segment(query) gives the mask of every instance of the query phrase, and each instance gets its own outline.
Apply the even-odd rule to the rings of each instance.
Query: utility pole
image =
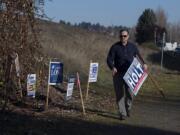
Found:
[[[172,43],[172,30],[170,30],[170,43]]]
[[[157,29],[155,27],[154,34],[154,40],[155,46],[157,44],[156,40],[157,36]]]
[[[166,35],[164,31],[163,34],[163,41],[161,47],[161,71],[163,67],[163,56],[165,43],[165,37]]]

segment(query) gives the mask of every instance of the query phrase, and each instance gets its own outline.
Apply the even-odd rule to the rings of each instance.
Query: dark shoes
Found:
[[[130,117],[130,113],[131,112],[127,111],[127,116],[121,115],[120,113],[120,120],[124,120],[128,117]]]
[[[127,111],[127,117],[130,117],[130,113],[131,112]]]
[[[122,115],[121,114],[119,119],[121,120],[125,120],[126,118],[126,116]]]

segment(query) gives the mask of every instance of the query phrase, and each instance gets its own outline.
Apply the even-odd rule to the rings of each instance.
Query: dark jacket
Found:
[[[113,67],[116,67],[119,73],[125,73],[131,64],[133,60],[133,58],[137,56],[138,54],[138,57],[142,60],[143,64],[144,62],[141,56],[140,55],[138,50],[136,46],[133,44],[129,42],[128,42],[126,46],[125,46],[120,42],[116,42],[118,43],[113,44],[109,51],[107,58],[107,63],[110,69],[112,70]]]

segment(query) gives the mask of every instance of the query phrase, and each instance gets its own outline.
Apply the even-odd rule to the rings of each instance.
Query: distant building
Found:
[[[178,44],[177,47],[180,48],[180,44]]]
[[[172,43],[168,42],[166,42],[164,48],[163,47],[164,51],[174,51],[178,46],[177,42]]]

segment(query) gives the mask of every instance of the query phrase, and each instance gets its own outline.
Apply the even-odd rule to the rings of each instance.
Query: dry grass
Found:
[[[43,32],[42,41],[45,52],[48,54],[49,57],[54,58],[54,57],[58,58],[64,63],[65,67],[65,71],[66,73],[78,71],[82,73],[84,75],[83,76],[87,77],[88,73],[89,64],[90,60],[100,63],[100,67],[105,69],[106,70],[107,70],[106,61],[107,53],[111,45],[116,39],[103,35],[96,33],[91,32],[91,33],[84,30],[80,30],[75,28],[59,25],[52,23],[42,23],[42,34]]]
[[[50,22],[41,22],[42,33],[42,41],[45,52],[49,58],[57,58],[61,60],[64,64],[64,73],[67,74],[76,73],[77,71],[80,72],[81,77],[82,81],[86,82],[88,74],[90,60],[93,60],[95,62],[99,62],[100,65],[98,79],[98,83],[95,84],[95,86],[98,86],[98,90],[106,88],[107,89],[112,89],[112,80],[111,73],[107,66],[106,61],[107,54],[109,49],[113,43],[119,39],[98,33],[92,32],[76,28],[58,24]],[[149,66],[149,69],[151,73],[156,79],[162,87],[168,87],[168,90],[172,85],[172,89],[176,89],[180,87],[176,81],[172,82],[172,84],[167,86],[163,84],[163,80],[168,82],[168,74],[163,74],[168,70],[164,68],[163,72],[160,70],[159,61],[154,61],[153,59],[158,52],[159,54],[158,49],[152,49],[148,47],[143,47],[147,45],[141,45],[143,46],[138,46],[140,52],[145,59]],[[146,91],[151,91],[156,88],[150,86],[153,86],[151,82],[147,81],[143,88],[145,92]],[[176,80],[180,77],[176,73],[170,80]],[[148,43],[148,46],[152,47],[152,43]],[[167,71],[172,73],[172,70]],[[158,58],[159,60],[159,56],[157,54]],[[160,75],[156,74],[159,73]],[[154,59],[157,60],[157,58]],[[111,91],[113,90],[108,90]]]

